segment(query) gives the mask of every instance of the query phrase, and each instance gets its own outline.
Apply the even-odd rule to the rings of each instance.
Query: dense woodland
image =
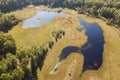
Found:
[[[0,13],[0,31],[7,32],[14,26],[18,24],[20,21],[19,19],[15,18],[16,17],[12,14],[7,15],[2,13]]]
[[[113,24],[117,24],[115,25],[120,26],[120,0],[0,0],[0,8],[1,12],[9,12],[13,10],[19,9],[23,9],[22,8],[31,4],[36,5],[46,5],[50,7],[64,7],[62,8],[66,7],[72,9],[78,10],[79,14],[80,13],[91,15],[97,17],[102,17],[108,20],[108,23],[112,25]]]
[[[37,69],[39,68],[41,70],[43,63],[44,58],[45,60],[45,56],[48,50],[45,48],[39,46],[26,49],[27,48],[23,48],[17,49],[15,43],[15,42],[11,35],[7,35],[6,33],[0,32],[0,80],[36,80],[37,78]]]
[[[30,48],[21,48],[17,49],[15,42],[12,36],[7,34],[7,33],[0,32],[0,80],[37,80],[37,69],[41,70],[44,63],[44,60],[49,50],[52,49],[53,45],[54,45],[54,41],[57,42],[60,39],[65,35],[65,31],[61,30],[57,30],[59,31],[53,31],[51,34],[54,39],[55,40],[53,41],[49,41],[46,45],[49,45],[47,46],[34,46]]]
[[[8,13],[11,11],[18,10],[16,9],[21,9],[31,4],[36,6],[39,5],[46,5],[50,7],[61,7],[65,8],[66,7],[78,11],[78,13],[83,14],[91,15],[95,17],[101,17],[107,19],[109,24],[115,24],[118,26],[120,26],[120,0],[0,0],[0,31],[3,31],[1,32],[0,33],[0,80],[36,80],[37,78],[37,70],[38,68],[41,69],[46,55],[49,49],[51,49],[54,44],[54,42],[52,41],[48,42],[49,47],[40,46],[29,48],[28,49],[24,48],[17,49],[15,42],[12,36],[10,35],[6,35],[8,34],[3,32],[8,32],[13,26],[18,24],[21,21],[18,19],[13,15],[9,15],[5,14]],[[65,35],[65,32],[60,30],[61,31],[54,31],[51,33],[53,37],[54,37],[56,42]]]
[[[107,19],[107,23],[111,25],[115,24],[116,25],[119,27],[120,25],[120,0],[98,0],[100,1],[96,0],[0,0],[0,31],[6,32],[11,29],[14,25],[19,24],[17,23],[21,20],[16,19],[14,15],[7,15],[3,14],[14,10],[21,9],[26,6],[31,5],[29,4],[36,5],[46,5],[50,7],[61,7],[65,8],[66,7],[72,9],[74,9],[78,11],[78,13],[83,14],[91,15],[95,17],[99,17],[103,19]]]

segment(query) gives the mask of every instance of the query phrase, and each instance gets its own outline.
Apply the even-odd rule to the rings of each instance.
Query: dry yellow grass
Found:
[[[50,50],[48,54],[44,63],[42,71],[40,71],[40,73],[38,69],[38,74],[39,79],[47,80],[46,79],[48,78],[54,80],[56,80],[56,78],[61,79],[65,76],[67,69],[67,65],[68,67],[71,63],[70,64],[69,60],[74,60],[71,58],[69,58],[64,61],[63,62],[60,66],[60,67],[57,74],[53,75],[49,74],[49,72],[51,69],[55,64],[58,59],[58,57],[61,53],[62,49],[63,49],[67,46],[81,46],[86,42],[87,38],[84,33],[85,32],[80,32],[76,30],[76,27],[81,26],[76,18],[76,17],[69,15],[64,15],[66,16],[61,16],[57,17],[51,22],[41,27],[31,28],[24,29],[20,26],[22,26],[22,23],[21,23],[16,26],[10,31],[9,32],[14,38],[16,42],[18,48],[23,47],[29,47],[34,46],[47,44],[47,42],[53,40],[51,36],[52,29],[53,30],[61,30],[59,29],[65,30],[66,35],[65,36],[65,37],[61,39],[61,40],[56,43],[55,44],[52,50]],[[81,72],[83,61],[81,57],[80,60],[82,60],[80,66],[81,64],[81,68],[79,68],[79,66],[76,67],[75,74],[81,73],[76,71],[76,70],[80,70]],[[80,77],[78,75],[74,75],[73,77],[78,76],[76,77]],[[52,9],[48,9],[48,10],[52,10],[53,11]],[[38,6],[37,8],[39,8]],[[67,64],[66,62],[67,60]]]
[[[72,11],[68,9],[64,9],[66,10],[62,10],[64,11],[71,14],[72,15],[77,16],[75,17],[79,17],[86,21],[86,22],[91,23],[95,22],[98,23],[98,24],[102,29],[104,33],[103,32],[105,41],[104,49],[103,58],[103,63],[100,69],[96,71],[89,71],[85,72],[81,79],[83,80],[93,80],[91,79],[100,80],[98,79],[103,80],[120,80],[120,57],[119,59],[120,55],[120,44],[119,46],[120,42],[120,30],[116,28],[113,26],[107,25],[106,22],[100,19],[90,17],[85,15],[79,14],[73,10]],[[91,78],[92,75],[93,78]],[[88,78],[90,77],[90,79]],[[88,76],[89,74],[89,77]]]
[[[95,18],[92,18],[84,15],[80,15],[78,16],[84,19],[84,20],[90,23],[95,22],[99,24],[102,29],[104,33],[105,44],[104,47],[103,60],[103,64],[99,70],[95,72],[101,79],[102,80],[120,80],[120,58],[119,59],[120,55],[120,44],[119,46],[120,42],[120,31],[116,28],[114,26],[110,26],[106,24],[103,20]],[[85,75],[89,74],[90,73],[85,73]],[[91,74],[91,71],[90,72]]]
[[[61,29],[66,31],[66,34],[72,35],[71,36],[66,39],[69,40],[69,39],[72,41],[73,39],[71,39],[69,38],[80,38],[80,36],[76,37],[78,35],[80,35],[75,33],[72,34],[72,32],[78,32],[78,33],[80,32],[75,29],[77,28],[75,27],[80,26],[79,23],[75,17],[68,15],[66,16],[56,17],[53,21],[48,24],[45,25],[41,27],[30,28],[24,29],[20,26],[22,26],[22,23],[21,23],[16,26],[11,30],[10,29],[9,34],[11,34],[14,38],[16,42],[16,44],[18,48],[21,47],[28,47],[40,45],[44,45],[48,43],[49,41],[53,41],[51,36],[51,32],[54,30],[61,30]],[[75,39],[74,40],[75,41],[71,43],[76,44],[74,43],[77,39]],[[74,21],[74,23],[71,23],[71,21]],[[82,39],[83,41],[85,40],[83,39]],[[71,27],[73,26],[74,28]]]
[[[7,14],[14,14],[18,19],[23,20],[30,18],[35,15],[38,11],[47,9],[49,7],[44,6],[40,6],[34,7],[35,6],[31,7],[27,6],[29,7],[24,8],[21,10],[17,10]]]
[[[81,33],[77,31],[76,30],[75,28],[80,25],[79,24],[78,22],[75,18],[75,17],[79,17],[90,23],[95,22],[97,22],[100,26],[104,32],[105,43],[104,48],[103,59],[103,63],[100,69],[96,71],[89,71],[85,72],[81,78],[80,78],[77,76],[72,77],[75,78],[72,80],[78,80],[78,78],[84,80],[120,80],[120,58],[120,31],[114,27],[112,26],[107,25],[105,22],[100,19],[92,18],[85,15],[77,14],[74,10],[58,8],[54,9],[51,9],[44,6],[37,6],[39,7],[29,8],[25,8],[25,9],[14,12],[12,12],[21,19],[26,19],[32,17],[37,11],[42,10],[48,10],[53,11],[62,10],[67,13],[71,14],[71,16],[56,17],[51,23],[47,24],[42,27],[31,28],[27,29],[22,29],[20,24],[13,28],[9,33],[10,34],[14,37],[16,41],[17,47],[23,47],[21,46],[28,47],[35,45],[41,45],[46,44],[49,40],[53,40],[52,39],[50,35],[51,30],[62,29],[66,31],[66,36],[63,38],[57,43],[56,42],[53,48],[48,54],[44,63],[42,71],[38,71],[38,76],[40,80],[61,80],[66,74],[68,67],[69,65],[70,67],[72,61],[74,60],[73,56],[75,56],[74,54],[70,55],[67,59],[64,60],[59,68],[58,73],[54,75],[49,74],[50,69],[52,68],[58,59],[58,57],[60,54],[63,48],[70,45],[76,46],[80,46],[84,44],[85,43],[87,39],[83,31],[82,33]],[[79,63],[76,70],[75,68],[75,74],[78,74],[77,70],[82,69],[83,68],[79,68],[83,63],[83,57],[81,57],[80,61],[82,62],[79,66]],[[32,11],[31,13],[29,12]],[[29,15],[27,14],[30,13]],[[18,15],[21,14],[23,15]],[[41,34],[42,32],[42,36]],[[71,20],[72,19],[74,20]]]
[[[54,75],[49,74],[50,71],[58,60],[59,58],[58,56],[60,55],[62,50],[67,46],[78,46],[78,47],[83,45],[86,41],[87,39],[84,33],[85,32],[80,32],[76,30],[76,26],[79,26],[74,24],[76,23],[72,24],[74,23],[68,23],[67,22],[66,27],[65,31],[66,29],[66,34],[64,38],[62,38],[59,42],[55,43],[54,47],[53,48],[48,54],[44,62],[44,64],[41,72],[37,74],[39,74],[39,78],[40,80],[42,76],[44,79],[42,80],[48,80],[46,79],[53,80],[57,80],[55,79],[60,80],[65,76],[67,70],[67,66],[71,64],[70,61],[71,58],[65,59],[67,62],[68,63],[64,63],[64,60],[63,62],[60,66],[57,73]],[[58,19],[59,20],[56,20],[57,18],[55,20],[55,21],[59,21],[62,17],[61,17],[59,18]],[[70,18],[68,17],[65,21],[61,20],[64,22],[68,19]],[[82,68],[77,68],[80,69]],[[60,23],[62,23],[61,21]],[[82,59],[81,57],[80,59]],[[82,63],[84,62],[80,62]],[[83,64],[79,64],[81,65]],[[72,17],[71,18],[72,20]],[[76,72],[77,74],[77,71]]]

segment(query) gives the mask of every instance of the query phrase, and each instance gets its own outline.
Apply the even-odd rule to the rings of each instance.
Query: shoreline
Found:
[[[114,71],[119,71],[120,69],[118,68],[119,66],[115,68],[113,67],[116,66],[119,64],[119,60],[118,60],[120,56],[119,54],[120,50],[119,48],[120,46],[117,44],[120,44],[120,30],[114,26],[108,25],[107,22],[99,18],[95,18],[88,16],[84,14],[78,14],[77,11],[65,8],[64,9],[60,8],[49,8],[46,6],[38,6],[36,7],[35,8],[36,10],[34,10],[31,15],[27,16],[26,18],[30,17],[34,14],[33,13],[36,14],[35,12],[42,10],[55,11],[62,10],[64,12],[69,13],[74,16],[76,17],[80,17],[81,18],[87,22],[89,23],[93,23],[96,22],[100,27],[103,31],[104,38],[105,42],[104,47],[103,60],[102,65],[98,70],[94,71],[95,70],[91,71],[91,70],[84,73],[83,72],[83,76],[80,78],[83,80],[85,80],[92,76],[97,77],[101,80],[108,79],[106,80],[114,79],[117,77],[114,75],[120,76],[120,72],[115,73]],[[33,10],[34,8],[32,8],[30,9]],[[26,9],[26,11],[29,10],[29,9]],[[113,59],[115,60],[111,60],[111,58]]]

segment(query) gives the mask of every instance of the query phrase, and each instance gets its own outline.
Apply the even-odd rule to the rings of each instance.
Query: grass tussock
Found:
[[[79,56],[81,57],[74,71],[73,80],[78,80],[78,78],[83,80],[91,80],[95,79],[100,80],[120,80],[120,62],[119,64],[120,58],[120,48],[120,31],[114,27],[112,26],[107,25],[103,20],[95,18],[90,17],[85,15],[79,14],[73,10],[72,10],[65,8],[66,9],[58,8],[53,9],[43,6],[36,6],[38,7],[27,8],[13,12],[18,18],[24,20],[31,17],[36,14],[36,12],[41,10],[56,11],[62,10],[63,12],[70,13],[65,16],[61,16],[57,17],[51,22],[47,24],[42,27],[31,28],[23,29],[22,27],[22,23],[19,24],[12,29],[9,33],[10,34],[14,37],[18,48],[21,47],[27,47],[39,45],[44,45],[49,42],[49,41],[54,40],[51,36],[51,32],[55,30],[63,30],[66,32],[65,36],[54,45],[52,50],[50,50],[44,62],[43,68],[42,71],[40,71],[38,70],[39,79],[42,80],[56,80],[62,79],[66,76],[68,69],[68,67],[72,64],[71,62],[77,58],[75,58],[76,54],[74,54],[70,55],[67,59],[63,60],[62,64],[61,65],[58,70],[57,74],[53,75],[49,74],[49,72],[54,65],[58,60],[58,57],[61,53],[62,49],[63,49],[67,46],[81,46],[86,42],[87,38],[84,32],[78,32],[76,29],[76,27],[80,26],[79,22],[77,21],[76,17],[79,17],[90,23],[95,22],[99,24],[99,25],[102,29],[104,33],[105,43],[104,48],[103,59],[103,63],[100,69],[95,71],[87,71],[83,74],[81,78],[80,78],[76,75],[81,71],[83,63],[83,56],[77,54],[77,56]],[[80,63],[81,61],[81,64],[78,64]]]
[[[76,46],[80,47],[81,46],[86,42],[87,38],[84,33],[85,32],[80,32],[76,30],[76,27],[79,27],[80,25],[76,17],[72,16],[68,14],[64,16],[59,16],[55,18],[54,19],[53,21],[47,24],[42,26],[42,27],[31,28],[23,29],[22,26],[22,22],[20,23],[16,26],[10,31],[9,32],[14,38],[16,42],[18,48],[23,47],[28,47],[40,45],[46,45],[47,47],[46,43],[48,43],[50,41],[54,41],[55,44],[51,50],[49,51],[47,57],[46,55],[46,60],[44,62],[43,68],[40,72],[38,69],[39,80],[40,79],[46,80],[48,78],[53,80],[57,78],[58,76],[61,80],[65,75],[67,70],[67,66],[68,66],[72,63],[68,63],[70,61],[68,60],[73,60],[73,58],[69,58],[67,59],[61,64],[60,69],[56,75],[53,75],[49,74],[50,69],[51,69],[59,58],[58,57],[61,53],[62,49],[63,49],[67,46]],[[57,30],[64,30],[65,32],[65,36],[57,42],[56,42],[52,36],[52,31],[56,31]],[[75,70],[75,73],[81,73],[76,71],[76,70],[80,70],[81,72],[82,67],[80,68],[77,66]],[[27,9],[23,9],[23,11],[19,11],[14,12],[16,15],[17,17],[17,14],[22,12]],[[31,16],[24,17],[22,16],[26,15],[25,16],[28,14],[23,14],[25,15],[18,16],[21,18],[23,17],[24,19],[29,17]],[[83,58],[79,58],[82,63],[83,63]],[[53,9],[49,9],[47,10],[54,11]],[[62,66],[66,64],[66,68],[65,66]],[[41,9],[39,10],[43,10],[45,9]],[[61,70],[63,71],[61,74]],[[40,7],[35,8],[37,9]],[[81,66],[83,65],[81,64],[80,64]],[[76,75],[72,76],[75,77],[75,76]],[[56,8],[55,10],[57,10]],[[27,11],[25,12],[27,13]],[[67,60],[67,62],[65,61]]]
[[[120,33],[119,29],[118,29],[113,26],[107,25],[107,23],[106,23],[102,20],[101,19],[93,18],[83,15],[79,15],[79,17],[83,18],[84,20],[90,23],[95,22],[99,24],[99,25],[102,29],[104,33],[105,44],[104,47],[103,59],[103,63],[100,69],[95,72],[95,73],[99,75],[100,79],[101,80],[118,80],[120,79],[119,75],[120,77],[120,67],[119,69],[120,65],[119,61],[120,59],[119,60],[120,54],[119,55],[120,50],[120,45],[117,44],[120,44]],[[89,73],[85,73],[85,75],[89,75]],[[91,74],[91,71],[90,72]]]

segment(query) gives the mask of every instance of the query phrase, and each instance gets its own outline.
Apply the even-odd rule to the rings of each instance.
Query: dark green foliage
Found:
[[[51,33],[54,38],[56,42],[60,39],[65,35],[65,31],[61,30],[57,30],[59,31],[56,30],[55,31],[51,31],[53,32]]]
[[[1,73],[0,80],[11,80],[11,76],[7,73],[3,73],[2,75]]]
[[[31,57],[32,53],[32,52],[29,48],[29,50],[24,49],[26,48],[20,48],[19,50],[18,48],[16,55],[17,57],[20,61],[21,62],[23,58],[30,57]]]
[[[86,13],[91,15],[97,17],[101,16],[105,18],[112,24],[118,24],[116,25],[120,26],[120,23],[117,22],[120,21],[120,18],[117,17],[117,18],[114,16],[119,16],[120,12],[119,13],[120,5],[120,0],[3,0],[5,1],[1,0],[0,1],[0,10],[3,12],[7,12],[18,9],[22,8],[31,4],[36,5],[46,5],[50,7],[64,7],[62,8],[66,7],[71,9],[75,9],[75,10],[77,9],[79,13]],[[114,7],[115,11],[117,14],[110,13],[113,12],[109,10],[113,10]],[[102,9],[102,13],[101,11]]]
[[[33,61],[32,60],[33,64],[37,64],[38,65],[35,65],[41,69],[42,69],[43,62],[46,56],[48,51],[44,48],[42,47],[34,47],[33,50],[34,56],[32,58],[34,61]],[[36,61],[36,63],[34,62],[35,61]],[[35,58],[35,56],[36,56],[36,57]],[[33,65],[32,65],[32,66],[33,66]],[[35,66],[34,66],[34,67],[35,67]]]
[[[46,5],[50,7],[65,7],[73,9],[77,9],[79,13],[87,13],[92,15],[96,17],[97,17],[101,16],[105,18],[112,24],[118,24],[116,25],[120,26],[120,22],[119,24],[120,18],[115,16],[119,16],[120,14],[119,10],[120,8],[120,1],[118,0],[98,0],[100,1],[96,0],[95,1],[91,0],[21,0],[23,1],[19,0],[3,0],[5,1],[0,0],[0,10],[3,12],[9,12],[9,11],[18,9],[26,6],[31,4],[36,5]],[[7,32],[10,28],[11,30],[12,25],[16,25],[17,23],[17,19],[13,19],[15,20],[13,24],[11,23],[11,19],[7,18],[4,18],[3,16],[2,21],[1,20],[0,18],[0,23],[1,21],[3,25],[2,24],[2,29],[0,24],[0,30],[5,31],[3,32]],[[114,12],[113,9],[114,9],[116,14],[112,13]],[[57,38],[56,39],[57,41]]]
[[[0,59],[4,58],[8,52],[9,53],[15,54],[16,52],[16,47],[15,42],[11,35],[8,35],[2,32],[0,32]]]
[[[111,18],[115,17],[114,16],[114,14],[113,14],[115,9],[111,8],[103,7],[100,9],[100,12],[101,16],[102,16],[108,19]]]
[[[46,56],[49,49],[52,49],[54,42],[52,41],[48,42],[48,47],[40,46],[27,49],[25,48],[21,48],[16,50],[16,47],[14,39],[13,40],[12,36],[5,34],[7,33],[2,33],[4,32],[8,32],[14,25],[18,24],[19,20],[13,15],[8,15],[1,12],[8,12],[14,10],[19,9],[26,6],[30,4],[36,5],[40,5],[40,4],[49,6],[50,7],[66,7],[68,8],[77,10],[79,14],[80,13],[85,14],[85,13],[96,17],[103,17],[107,19],[108,20],[108,24],[115,24],[119,26],[120,26],[120,0],[80,0],[0,0],[0,31],[4,31],[3,32],[0,32],[0,80],[36,80],[37,78],[37,70],[38,68],[41,70],[44,63],[44,60]],[[56,41],[56,42],[60,39],[65,35],[65,31],[61,30],[56,31],[56,30],[51,33],[54,38]]]
[[[41,71],[43,64],[44,60],[47,54],[48,50],[46,47],[46,49],[42,47],[34,47],[26,49],[27,48],[21,48],[16,50],[16,48],[14,40],[12,37],[13,36],[7,35],[7,33],[0,32],[0,60],[1,58],[0,63],[0,80],[36,80],[37,78],[37,69],[39,68]]]
[[[49,48],[51,49],[53,47],[54,43],[55,42],[51,41],[49,43]]]
[[[11,10],[21,9],[21,8],[26,6],[27,5],[31,3],[31,0],[0,0],[0,10],[4,12],[13,11]]]
[[[1,15],[0,20],[0,31],[7,32],[9,31],[7,30],[9,30],[15,25],[17,25],[20,20],[17,19],[17,17],[16,19],[14,15]]]
[[[17,61],[18,61],[16,57],[17,56],[15,56],[10,53],[9,52],[6,56],[6,57],[4,65],[6,62],[7,71],[10,72],[15,69],[16,69],[17,65]]]
[[[90,8],[90,14],[97,16],[98,15],[97,8],[96,6],[92,6],[92,8]]]
[[[77,8],[78,12],[79,13],[86,14],[86,13],[93,16],[98,17],[103,17],[108,20],[108,22],[110,25],[115,24],[118,26],[120,26],[120,16],[119,18],[120,14],[120,9],[119,5],[120,1],[118,0],[119,1],[114,0],[110,1],[112,0],[105,0],[95,1],[89,0],[85,0],[85,4],[81,7]]]
[[[16,68],[18,69],[13,70],[12,75],[12,80],[22,80],[24,76],[24,72],[21,67]]]
[[[3,59],[0,61],[0,79],[3,80],[7,80],[9,78],[11,80],[11,79],[14,80],[36,80],[37,78],[37,71],[38,67],[41,71],[43,63],[43,62],[47,53],[46,49],[45,49],[41,47],[35,47],[28,49],[22,48],[18,50],[17,51],[16,55],[11,55],[13,54],[9,53],[5,56],[7,57]],[[3,76],[6,76],[4,75],[8,76],[8,78]]]
[[[101,16],[102,16],[107,19],[108,19],[110,25],[111,24],[118,24],[116,25],[120,26],[120,10],[115,9],[117,8],[112,8],[102,7],[100,10],[100,12]]]
[[[24,73],[24,78],[22,79],[28,80],[33,78],[34,79],[38,78],[37,77],[37,68],[41,68],[39,69],[41,70],[43,63],[44,60],[47,52],[46,51],[44,48],[40,47],[35,47],[28,49],[22,48],[17,51],[17,55],[16,55],[19,60],[20,64],[20,67],[23,69]]]
[[[9,74],[11,74],[13,73],[11,72],[17,68],[17,64],[18,60],[16,57],[17,56],[15,56],[10,53],[9,52],[6,56],[6,59],[2,59],[0,62],[0,80],[11,80],[12,79],[12,75]],[[5,78],[5,76],[6,76],[6,77]]]

